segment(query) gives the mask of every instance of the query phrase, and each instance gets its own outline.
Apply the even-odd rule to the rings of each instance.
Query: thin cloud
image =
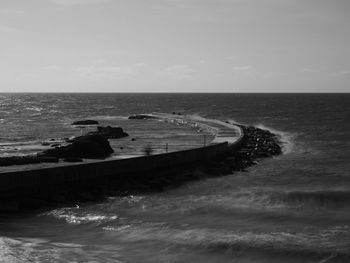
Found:
[[[343,71],[339,71],[332,74],[334,77],[339,77],[346,76],[350,74],[350,71],[348,70],[341,70]]]
[[[286,76],[286,74],[281,72],[271,71],[267,72],[263,72],[256,70],[253,66],[249,65],[244,65],[242,66],[234,66],[232,69],[233,72],[235,77],[250,77],[259,78],[270,79],[277,78],[282,76]]]
[[[229,56],[228,56],[224,59],[229,60],[234,60],[238,57],[231,55]]]
[[[182,80],[187,80],[191,79],[197,74],[197,70],[194,69],[188,65],[172,65],[174,66],[170,66],[162,70],[155,73],[157,77],[158,76],[163,77],[171,79]]]
[[[147,64],[143,62],[138,62],[133,65],[135,67],[143,67],[147,66]]]
[[[320,72],[320,70],[315,68],[313,68],[305,67],[300,70],[304,73],[315,73]]]
[[[135,72],[131,67],[125,66],[105,66],[101,67],[94,65],[91,65],[87,66],[83,66],[77,67],[72,69],[72,71],[77,73],[81,76],[86,77],[106,77],[104,76],[113,77],[124,77],[129,76],[135,73]]]
[[[22,31],[16,28],[3,25],[0,25],[0,33],[7,33],[5,34],[16,33],[20,32]]]
[[[113,1],[111,0],[48,0],[58,5],[67,6],[88,5],[91,4],[102,4],[107,3]]]
[[[231,69],[236,72],[238,71],[241,72],[245,72],[252,71],[253,67],[249,65],[244,65],[246,66],[235,66]]]
[[[56,65],[46,65],[48,66],[43,66],[42,69],[44,70],[51,71],[55,71],[60,69],[60,67]]]
[[[5,15],[21,15],[25,13],[23,10],[12,9],[8,9],[4,8],[6,9],[0,9],[0,14]]]
[[[236,66],[232,67],[232,71],[236,77],[248,77],[261,75],[250,65],[244,65],[242,66]]]

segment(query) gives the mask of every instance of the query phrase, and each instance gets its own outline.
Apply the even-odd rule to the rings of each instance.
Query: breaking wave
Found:
[[[102,215],[97,213],[86,211],[79,211],[79,207],[75,207],[77,208],[66,208],[53,210],[49,212],[43,214],[41,215],[52,216],[61,220],[65,220],[67,223],[72,224],[78,225],[86,223],[95,223],[99,224],[119,219],[117,215]]]
[[[281,196],[283,201],[287,203],[297,203],[306,204],[308,203],[313,205],[322,206],[327,206],[331,205],[340,206],[348,206],[350,203],[350,191],[334,191],[327,190],[323,191],[293,191],[286,193]]]
[[[175,228],[163,226],[143,227],[137,226],[119,227],[107,226],[103,228],[106,231],[117,231],[123,235],[123,239],[128,242],[156,240],[180,246],[198,248],[220,253],[224,251],[230,250],[233,254],[237,252],[244,253],[249,253],[256,252],[261,253],[285,255],[285,254],[301,256],[317,257],[321,260],[333,256],[332,259],[340,259],[350,257],[350,252],[348,248],[349,240],[336,241],[339,236],[349,233],[349,227],[335,227],[313,233],[313,232],[294,233],[292,232],[268,232],[270,233],[235,231],[225,231],[205,228],[199,229],[189,229]],[[335,243],[339,243],[337,247],[335,249]]]

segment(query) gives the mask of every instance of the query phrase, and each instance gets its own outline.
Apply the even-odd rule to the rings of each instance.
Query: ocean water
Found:
[[[128,126],[124,116],[136,113],[165,112],[178,112],[221,120],[231,120],[268,129],[278,134],[283,142],[283,155],[261,161],[258,165],[250,167],[247,172],[236,172],[231,175],[192,182],[164,192],[150,194],[109,198],[105,201],[87,203],[36,213],[0,214],[0,262],[214,262],[350,262],[350,95],[346,94],[0,94],[0,155],[23,154],[39,151],[41,141],[78,134],[83,131],[69,125],[74,120],[86,118],[98,119],[104,124],[118,124],[137,131],[137,136],[150,136],[161,146],[169,137],[181,147],[181,140],[198,146],[202,142],[189,130],[178,127],[173,130],[167,127],[160,131],[153,125],[141,125]]]

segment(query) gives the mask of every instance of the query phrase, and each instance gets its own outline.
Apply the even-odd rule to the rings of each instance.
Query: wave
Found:
[[[58,219],[63,220],[70,224],[80,225],[81,224],[91,223],[95,223],[99,224],[119,219],[117,215],[103,215],[92,212],[86,211],[80,211],[78,206],[75,208],[65,208],[53,210],[49,212],[41,214],[43,216],[52,216]]]
[[[122,227],[107,226],[102,228],[106,231],[118,231],[126,241],[133,242],[155,240],[186,247],[197,248],[220,253],[229,250],[234,254],[238,252],[248,254],[256,252],[261,254],[276,255],[294,255],[302,257],[317,257],[320,261],[328,258],[337,259],[350,257],[350,252],[348,248],[349,240],[339,240],[340,236],[349,234],[349,228],[331,228],[314,232],[300,232],[296,233],[290,232],[271,232],[267,233],[236,231],[212,229],[205,228],[193,229],[174,228],[162,225],[153,227],[146,224],[145,225]]]
[[[310,207],[318,208],[323,207],[347,207],[350,203],[350,191],[346,190],[319,190],[303,191],[299,190],[289,191],[284,192],[271,190],[271,191],[252,192],[246,191],[248,192],[237,193],[237,195],[232,197],[233,203],[237,202],[247,207],[276,208],[278,209],[291,207],[304,208],[310,209]]]
[[[41,112],[43,109],[42,107],[30,106],[32,107],[27,107],[24,109],[31,111]]]
[[[319,209],[322,214],[323,212],[326,220],[330,214],[325,211],[333,211],[337,208],[338,219],[349,218],[350,214],[347,211],[350,201],[350,191],[343,190],[323,191],[287,191],[289,192],[270,190],[266,189],[261,191],[252,189],[248,189],[232,193],[224,193],[221,195],[209,195],[203,196],[197,199],[195,197],[178,199],[168,202],[170,208],[172,206],[172,212],[190,214],[211,214],[215,215],[219,214],[223,216],[227,215],[229,216],[243,214],[255,216],[262,218],[266,217],[270,219],[288,216],[292,216],[293,212],[298,216],[304,216],[308,218],[312,218],[319,215],[311,214]],[[167,211],[167,207],[163,202],[158,205],[155,205],[155,209],[162,209],[164,206]],[[177,210],[173,207],[177,207]]]
[[[326,208],[347,208],[350,204],[350,191],[346,190],[320,190],[304,191],[296,190],[294,191],[289,191],[285,192],[279,191],[253,192],[249,192],[240,194],[236,197],[232,197],[234,203],[238,202],[243,207],[248,207],[270,209],[293,208],[313,209]]]
[[[322,190],[318,191],[292,191],[281,195],[282,201],[288,203],[296,204],[297,203],[302,204],[306,204],[308,203],[313,205],[322,206],[336,205],[337,206],[348,206],[350,203],[350,191],[341,190],[339,191],[332,191],[328,190],[323,191]]]

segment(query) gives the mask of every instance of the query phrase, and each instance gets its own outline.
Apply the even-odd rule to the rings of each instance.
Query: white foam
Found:
[[[89,223],[93,222],[100,223],[108,221],[110,221],[118,219],[118,215],[98,215],[98,214],[81,211],[79,209],[81,208],[65,208],[61,209],[57,209],[43,214],[41,215],[44,215],[52,216],[58,219],[62,219],[66,221],[68,223],[77,225],[85,223]]]

